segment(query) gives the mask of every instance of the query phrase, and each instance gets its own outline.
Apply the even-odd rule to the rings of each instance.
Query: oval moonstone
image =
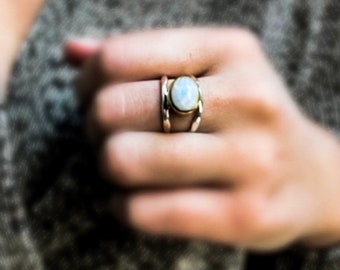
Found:
[[[170,97],[172,105],[178,110],[182,112],[188,112],[193,110],[197,108],[197,106],[200,96],[199,89],[197,83],[191,78],[187,76],[183,76],[176,79],[173,84],[171,88]]]

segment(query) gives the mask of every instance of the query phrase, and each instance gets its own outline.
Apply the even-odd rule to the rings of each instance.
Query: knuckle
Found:
[[[246,91],[241,91],[233,97],[231,99],[231,103],[242,110],[253,119],[261,122],[265,122],[276,119],[277,117],[281,115],[281,105],[278,99],[273,95],[269,94],[267,95],[263,94],[259,91],[254,91],[250,92],[250,90],[244,90]]]
[[[250,113],[252,114],[253,118],[259,121],[260,122],[267,122],[271,120],[277,119],[277,116],[280,115],[279,104],[273,99],[266,97],[262,97],[264,98],[257,98],[249,100],[248,104]]]
[[[248,29],[247,28],[243,28],[239,27],[240,28],[235,27],[234,30],[235,35],[239,38],[240,41],[243,41],[243,43],[250,44],[256,44],[258,43],[258,39],[254,33]]]
[[[245,247],[265,248],[267,246],[276,245],[288,238],[289,237],[282,232],[288,232],[292,229],[289,226],[288,222],[281,213],[274,212],[268,199],[263,198],[263,199],[254,199],[251,204],[247,204],[241,211],[238,208],[238,213],[234,215],[234,224],[236,232],[233,234],[235,235],[234,242],[239,245]]]
[[[248,158],[244,158],[248,161],[248,170],[244,175],[248,180],[263,184],[269,187],[276,186],[278,183],[278,177],[280,169],[281,164],[279,159],[280,151],[280,146],[277,140],[273,135],[261,130],[253,134],[253,140],[245,147],[244,151],[248,151],[245,155]],[[249,149],[252,149],[251,152],[256,153],[256,159],[249,155]]]
[[[224,35],[225,39],[225,40],[229,45],[230,43],[230,39],[232,36],[232,42],[231,46],[235,55],[242,55],[246,57],[248,57],[252,55],[259,55],[259,53],[263,51],[262,50],[260,42],[257,36],[250,30],[246,28],[236,27],[227,30],[229,34]]]
[[[236,40],[238,44],[236,45],[240,52],[248,56],[254,55],[255,56],[262,54],[262,48],[259,40],[255,34],[248,30],[244,29],[240,30],[239,29],[236,36]]]
[[[254,238],[258,237],[258,235],[267,230],[272,225],[268,221],[265,216],[265,206],[258,200],[253,200],[252,203],[247,202],[245,206],[244,204],[241,211],[240,209],[235,210],[233,217],[235,231],[234,234],[235,238],[234,241],[241,245],[247,245],[252,242]],[[242,207],[242,201],[241,204]]]

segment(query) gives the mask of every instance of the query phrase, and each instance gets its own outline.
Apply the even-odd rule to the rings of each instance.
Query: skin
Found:
[[[29,3],[25,0],[0,0],[0,57],[1,61],[0,70],[0,91],[2,91],[1,95],[5,95],[4,90],[6,87],[11,70],[16,56],[18,52],[37,13],[41,7],[44,1],[42,0],[30,0]]]
[[[193,237],[254,250],[263,251],[278,249],[297,242],[308,247],[327,247],[340,242],[340,204],[338,195],[340,190],[340,146],[336,138],[307,118],[298,108],[288,93],[287,88],[266,57],[257,38],[246,30],[233,28],[203,28],[199,29],[182,29],[160,30],[115,36],[102,41],[74,40],[66,44],[65,51],[70,60],[77,63],[81,68],[76,90],[86,113],[89,133],[99,148],[99,164],[108,180],[128,191],[115,194],[112,203],[113,213],[122,221],[138,229],[154,234]],[[162,132],[160,109],[160,77],[165,74],[172,78],[188,73],[198,77],[203,90],[204,111],[201,125],[197,133],[179,132],[187,130],[192,118],[172,115],[171,120],[174,133],[166,134]]]

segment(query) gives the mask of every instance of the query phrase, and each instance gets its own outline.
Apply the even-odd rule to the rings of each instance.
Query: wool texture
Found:
[[[84,132],[83,118],[79,112],[73,84],[77,72],[64,61],[62,50],[64,41],[75,36],[100,37],[132,31],[163,27],[204,26],[240,26],[251,30],[257,35],[274,66],[285,82],[293,98],[304,113],[325,128],[339,136],[340,128],[340,0],[147,0],[143,1],[123,0],[48,0],[39,15],[19,56],[12,74],[7,101],[0,109],[0,269],[8,270],[13,269],[115,269],[119,270],[150,269],[199,270],[218,269],[331,270],[340,269],[340,249],[334,248],[325,251],[313,252],[291,248],[269,255],[257,255],[227,247],[199,241],[150,236],[121,225],[111,215],[108,203],[115,188],[102,180],[97,171],[95,157]]]

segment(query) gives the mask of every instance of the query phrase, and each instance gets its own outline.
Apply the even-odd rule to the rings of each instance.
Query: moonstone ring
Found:
[[[202,96],[200,86],[198,81],[195,77],[191,76],[182,76],[175,79],[168,87],[168,80],[167,76],[163,76],[161,80],[161,94],[162,98],[161,103],[161,107],[163,123],[163,131],[167,133],[171,132],[170,110],[180,115],[185,115],[194,114],[193,120],[189,130],[191,132],[195,132],[198,130],[201,120],[201,116],[203,112],[203,107]]]

